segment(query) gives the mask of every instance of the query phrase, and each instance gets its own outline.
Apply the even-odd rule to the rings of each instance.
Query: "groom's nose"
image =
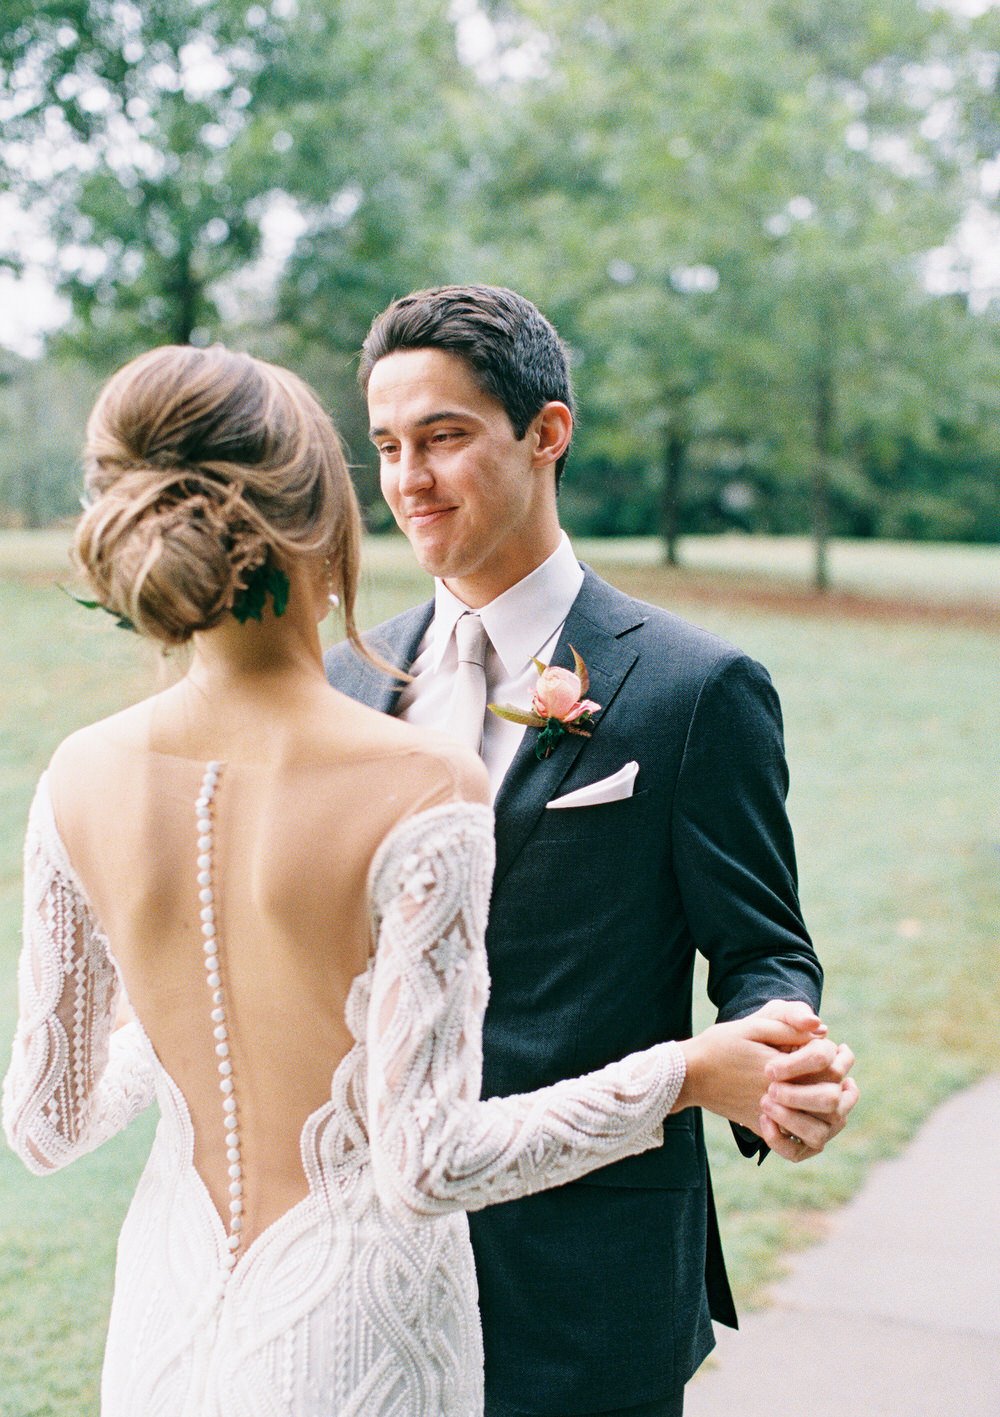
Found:
[[[400,449],[397,467],[399,491],[404,496],[412,495],[425,489],[432,485],[433,479],[427,459],[419,448],[408,447],[404,445]]]

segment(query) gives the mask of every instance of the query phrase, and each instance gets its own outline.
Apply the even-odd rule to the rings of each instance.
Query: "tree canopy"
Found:
[[[971,18],[956,8],[896,0],[874,7],[859,0],[635,0],[625,7],[602,0],[463,0],[450,8],[424,0],[388,13],[368,0],[173,1],[7,0],[0,17],[0,176],[55,241],[50,276],[72,304],[70,324],[50,340],[50,355],[105,369],[152,343],[227,339],[297,365],[331,403],[356,458],[364,446],[364,415],[352,386],[356,351],[373,314],[406,289],[448,281],[491,280],[524,290],[552,317],[572,348],[582,419],[564,495],[565,520],[586,532],[660,531],[672,556],[679,531],[725,527],[814,530],[821,585],[830,533],[1000,536],[996,420],[997,309],[961,265],[962,223],[994,221],[1000,142],[1000,6]],[[11,439],[0,488],[30,474]],[[367,463],[358,471],[363,500],[376,507],[375,479]],[[13,421],[11,388],[29,376],[19,364],[0,393]],[[50,483],[31,516],[63,507]],[[8,516],[24,517],[23,502],[4,494]]]

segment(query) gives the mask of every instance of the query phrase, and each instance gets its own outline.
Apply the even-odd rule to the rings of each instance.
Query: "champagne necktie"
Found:
[[[458,653],[458,665],[455,675],[448,726],[449,735],[480,753],[487,702],[487,687],[485,669],[485,659],[489,641],[482,619],[478,615],[467,613],[460,617],[455,626],[455,637]]]

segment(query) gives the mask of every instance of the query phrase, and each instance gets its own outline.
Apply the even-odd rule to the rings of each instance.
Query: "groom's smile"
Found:
[[[379,453],[382,492],[424,571],[445,580],[456,595],[471,607],[486,604],[540,564],[558,544],[553,465],[541,448],[540,413],[519,440],[503,405],[480,387],[470,366],[461,357],[434,348],[397,351],[375,363],[368,384],[370,436]]]
[[[405,511],[406,520],[411,528],[424,528],[434,524],[454,510],[454,507],[441,507],[443,508],[417,509],[412,509]]]

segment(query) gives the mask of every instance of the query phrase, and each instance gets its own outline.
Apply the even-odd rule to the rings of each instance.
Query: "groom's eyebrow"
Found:
[[[429,426],[437,422],[458,419],[464,419],[469,416],[467,412],[446,409],[429,413],[416,420],[412,426],[418,428]],[[389,436],[392,431],[387,427],[371,427],[369,431],[369,438],[374,439],[378,437]]]

